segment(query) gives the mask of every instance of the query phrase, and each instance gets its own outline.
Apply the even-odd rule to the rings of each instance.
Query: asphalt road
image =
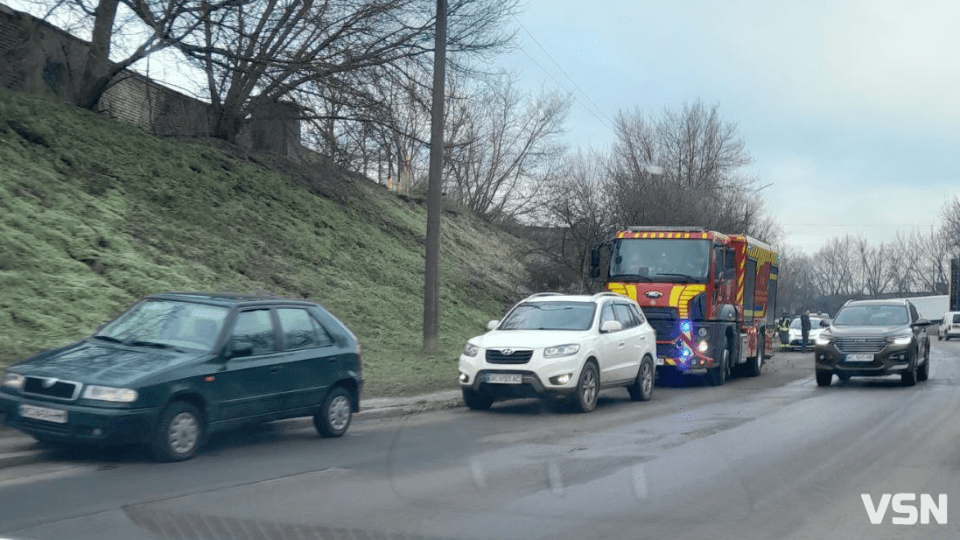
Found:
[[[484,413],[455,409],[395,418],[357,422],[343,439],[322,440],[300,424],[265,426],[216,438],[199,457],[181,464],[155,464],[132,449],[51,453],[47,462],[0,470],[0,537],[33,539],[354,539],[595,539],[689,538],[693,539],[956,538],[960,535],[960,514],[947,512],[947,523],[895,525],[892,518],[910,518],[909,509],[891,505],[879,525],[872,525],[861,494],[876,504],[888,493],[930,494],[941,512],[940,495],[960,505],[960,392],[960,343],[933,340],[931,379],[912,388],[900,387],[899,378],[857,379],[818,389],[813,381],[812,354],[778,353],[759,378],[737,378],[718,388],[664,381],[650,403],[632,403],[623,389],[606,391],[596,411],[584,415],[554,410],[535,401],[505,402]]]

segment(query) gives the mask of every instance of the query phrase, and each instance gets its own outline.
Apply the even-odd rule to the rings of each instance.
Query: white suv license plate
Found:
[[[848,362],[874,362],[874,354],[847,354],[845,360]]]
[[[522,384],[522,374],[507,374],[491,373],[487,375],[487,382],[495,384]]]
[[[61,410],[35,406],[24,404],[20,404],[20,415],[21,417],[62,424],[67,423],[67,410]]]

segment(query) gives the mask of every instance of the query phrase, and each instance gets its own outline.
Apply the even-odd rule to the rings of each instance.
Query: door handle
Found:
[[[279,372],[282,368],[282,366],[275,366],[270,368],[270,373],[274,373]]]
[[[625,348],[625,342],[623,341],[621,341],[618,346],[618,348]]]

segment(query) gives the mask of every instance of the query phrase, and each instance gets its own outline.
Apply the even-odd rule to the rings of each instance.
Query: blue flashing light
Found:
[[[682,333],[688,333],[692,330],[692,325],[690,321],[685,320],[683,321],[682,321],[680,325],[680,329]]]
[[[686,359],[690,357],[691,353],[690,349],[684,348],[681,350],[681,354],[684,359]]]

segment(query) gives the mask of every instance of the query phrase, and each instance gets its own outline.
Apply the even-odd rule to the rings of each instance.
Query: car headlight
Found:
[[[87,399],[112,402],[125,403],[135,402],[139,395],[136,390],[129,389],[90,385],[85,387],[83,394],[83,398]]]
[[[563,345],[548,347],[544,350],[544,358],[552,358],[568,356],[576,354],[581,347],[577,344],[567,344]]]
[[[898,345],[906,345],[910,343],[912,339],[912,335],[906,335],[904,336],[897,336],[892,339],[893,344]]]
[[[473,344],[467,343],[464,348],[463,355],[469,357],[475,357],[479,351],[479,347]]]
[[[823,335],[819,336],[815,339],[815,344],[818,345],[825,346],[823,345],[828,345],[831,341],[830,337],[828,336],[821,336]]]
[[[9,372],[5,372],[2,384],[3,387],[7,387],[12,388],[19,390],[23,387],[25,379],[23,375],[16,373]]]

